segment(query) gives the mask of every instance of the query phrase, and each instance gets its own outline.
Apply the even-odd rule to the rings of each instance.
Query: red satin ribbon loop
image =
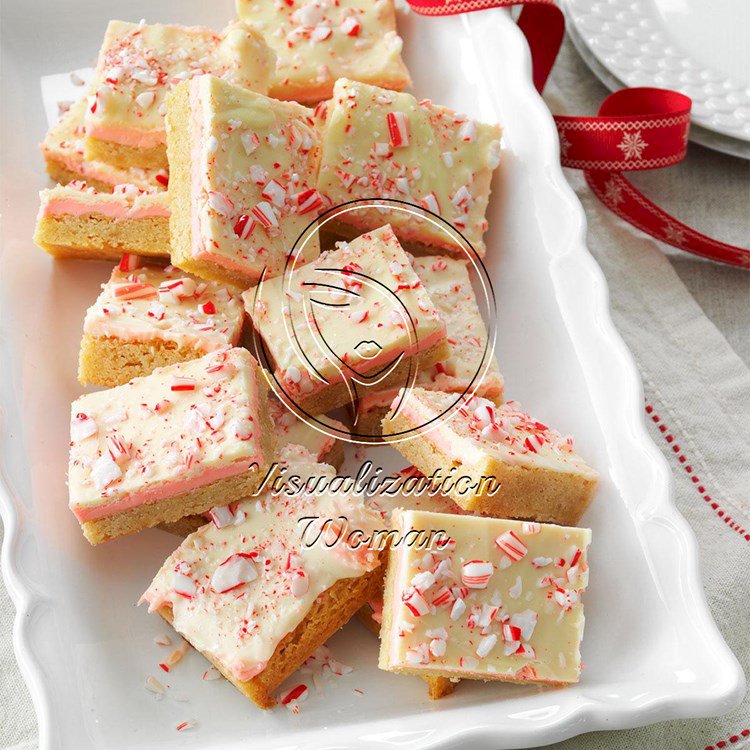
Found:
[[[556,115],[555,120],[560,137],[562,164],[567,167],[592,170],[621,171],[634,171],[671,166],[685,158],[689,128],[691,102],[689,98],[674,91],[652,88],[630,88],[618,91],[608,96],[601,105],[598,116],[590,117]]]

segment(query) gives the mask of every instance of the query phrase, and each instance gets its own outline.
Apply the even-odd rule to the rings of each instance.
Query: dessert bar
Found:
[[[138,256],[124,255],[95,302],[86,313],[80,352],[78,378],[83,385],[116,386],[126,383],[133,378],[148,375],[156,368],[197,358],[217,349],[235,346],[239,343],[244,317],[244,312],[238,290],[219,283],[198,279],[172,266],[167,267],[146,263]]]
[[[335,206],[355,200],[389,199],[419,207],[445,220],[459,231],[480,258],[486,253],[483,235],[487,227],[485,214],[489,198],[492,173],[499,164],[501,129],[497,126],[478,122],[428,101],[418,101],[409,93],[398,93],[341,78],[335,85],[332,99],[317,110],[323,134],[318,189]],[[361,208],[337,214],[335,228],[347,233],[370,230],[388,221],[407,249],[415,251],[446,252],[465,258],[469,249],[436,220],[405,210],[402,205],[386,204],[375,208]]]
[[[315,189],[319,141],[308,110],[295,103],[277,101],[230,84],[213,76],[200,76],[178,86],[168,97],[167,123],[172,211],[170,226],[173,264],[202,277],[220,280],[244,287],[281,272],[297,239],[317,215],[324,202]],[[299,263],[313,259],[320,253],[316,234],[299,254]]]
[[[360,497],[345,492],[295,493],[288,495],[282,490],[262,493],[256,500],[239,503],[230,522],[218,518],[191,534],[167,560],[141,599],[159,613],[247,697],[263,709],[276,705],[275,689],[350,618],[381,586],[380,553],[365,546],[355,547],[349,543],[349,531],[356,529],[366,534],[375,530],[381,518],[366,507]],[[315,462],[315,458],[300,446],[289,446],[281,453],[281,462],[302,481],[335,476],[333,468]],[[346,517],[346,526],[336,530],[326,520]]]
[[[514,401],[499,405],[479,397],[457,399],[456,395],[415,388],[399,405],[398,414],[390,412],[383,423],[383,437],[426,475],[442,472],[442,476],[450,479],[447,491],[451,498],[464,509],[494,516],[536,520],[569,525],[576,524],[589,502],[597,483],[598,475],[574,450],[572,438],[563,436],[523,411]],[[418,433],[399,439],[408,431],[416,429]]]
[[[311,103],[330,98],[335,81],[342,77],[399,90],[411,84],[408,72],[401,58],[402,41],[397,33],[393,0],[301,0],[285,2],[269,2],[265,0],[237,0],[238,16],[262,32],[266,41],[276,54],[277,62],[269,94],[273,98]]]
[[[87,160],[84,156],[85,129],[84,118],[89,101],[84,97],[73,104],[48,131],[40,147],[44,156],[47,172],[54,182],[64,185],[76,180],[85,182],[98,191],[109,192],[116,186],[122,184],[132,184],[141,189],[154,188],[158,190],[165,190],[168,184],[168,175],[166,169],[120,168],[104,162],[95,160]]]
[[[165,259],[169,259],[169,205],[168,194],[151,188],[140,188],[131,184],[116,185],[111,192],[100,192],[83,182],[75,181],[40,191],[40,209],[37,217],[34,238],[35,243],[54,257],[102,260],[119,260],[124,253]]]
[[[563,685],[578,682],[581,669],[580,643],[584,626],[582,597],[588,583],[587,551],[592,533],[586,529],[489,518],[433,513],[421,510],[397,510],[392,517],[402,539],[431,540],[422,547],[419,543],[391,545],[386,579],[379,667],[386,670],[418,675]]]
[[[321,255],[317,261],[300,267],[287,277],[274,278],[243,294],[247,311],[273,364],[276,382],[286,398],[308,414],[318,414],[358,399],[371,388],[377,390],[401,385],[418,371],[446,358],[448,353],[444,323],[390,227],[384,226]]]
[[[71,508],[89,542],[95,544],[251,496],[261,487],[275,454],[275,439],[267,408],[266,383],[254,358],[245,349],[220,349],[201,358],[164,367],[118,387],[81,396],[72,404],[68,482]]]
[[[91,86],[91,94],[85,114],[85,155],[88,160],[98,160],[123,168],[135,167],[164,169],[168,167],[164,118],[166,93],[181,81],[206,73],[213,73],[241,86],[265,93],[274,67],[274,56],[258,33],[244,23],[236,22],[219,33],[200,27],[140,23],[136,24],[113,20],[108,24]]]

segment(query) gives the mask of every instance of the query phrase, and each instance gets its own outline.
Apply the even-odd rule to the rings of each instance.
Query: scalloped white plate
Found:
[[[708,147],[750,159],[750,4],[744,0],[723,0],[719,3],[702,0],[563,0],[570,35],[579,51],[603,83],[613,90],[626,86],[654,86],[677,90],[689,96],[693,101],[691,139]]]
[[[705,716],[733,709],[745,689],[741,669],[716,630],[703,598],[694,537],[672,502],[669,469],[644,428],[642,394],[634,363],[610,322],[604,278],[584,246],[585,216],[560,170],[557,135],[550,115],[532,87],[528,54],[523,38],[505,13],[492,10],[463,18],[426,19],[407,15],[401,25],[417,94],[505,125],[505,162],[491,201],[488,264],[499,302],[498,355],[510,393],[534,413],[576,436],[581,450],[602,474],[602,485],[583,522],[593,529],[591,586],[586,597],[585,669],[579,685],[560,690],[463,682],[452,698],[430,703],[421,680],[384,673],[376,668],[376,640],[354,621],[331,641],[335,656],[356,668],[311,696],[296,716],[283,709],[261,713],[224,681],[202,682],[206,662],[193,652],[167,677],[156,668],[164,653],[151,640],[165,625],[134,605],[177,539],[157,529],[92,549],[84,540],[67,506],[66,476],[69,401],[80,392],[74,376],[83,314],[110,269],[100,263],[54,262],[31,244],[38,189],[47,184],[36,146],[45,128],[39,78],[91,64],[108,17],[223,25],[230,7],[187,0],[176,3],[135,0],[115,10],[95,2],[48,3],[32,15],[23,0],[6,0],[3,7],[3,144],[2,194],[5,210],[2,285],[1,391],[2,395],[2,512],[6,530],[2,560],[5,580],[18,609],[14,635],[16,651],[39,716],[41,748],[126,748],[369,747],[411,749],[458,746],[497,748],[534,746],[593,730],[636,726],[672,718]],[[170,684],[169,696],[159,703],[142,686],[149,673]],[[185,718],[198,720],[196,729],[178,734],[173,727]],[[379,448],[376,456],[394,463],[393,449]]]

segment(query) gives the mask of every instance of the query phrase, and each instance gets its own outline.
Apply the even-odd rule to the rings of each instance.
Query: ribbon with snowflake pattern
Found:
[[[561,163],[566,167],[582,169],[589,185],[599,200],[622,219],[666,244],[711,260],[750,269],[750,250],[715,240],[682,223],[652,202],[624,176],[623,172],[655,169],[674,165],[685,158],[689,134],[691,100],[679,92],[653,88],[625,88],[605,98],[596,117],[555,115],[560,141]],[[564,32],[564,16],[553,0],[406,0],[417,14],[431,16],[452,15],[492,8],[522,5],[518,23],[527,40],[531,54],[534,86],[541,92],[550,73],[561,44]]]

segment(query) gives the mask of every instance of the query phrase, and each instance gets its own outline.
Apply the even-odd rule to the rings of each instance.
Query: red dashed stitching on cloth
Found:
[[[743,536],[745,540],[750,541],[750,533],[743,527],[731,518],[707,492],[705,487],[676,442],[674,437],[668,430],[666,426],[650,404],[645,405],[646,412],[657,426],[685,471],[690,477],[704,501],[708,503],[718,516],[732,529]],[[717,748],[725,747],[726,743],[716,745]]]
[[[706,746],[705,750],[720,750],[721,748],[725,748],[732,744],[736,743],[742,739],[750,736],[750,729],[743,729],[737,734],[730,736],[728,740],[721,740],[715,743],[715,745],[710,745]]]

